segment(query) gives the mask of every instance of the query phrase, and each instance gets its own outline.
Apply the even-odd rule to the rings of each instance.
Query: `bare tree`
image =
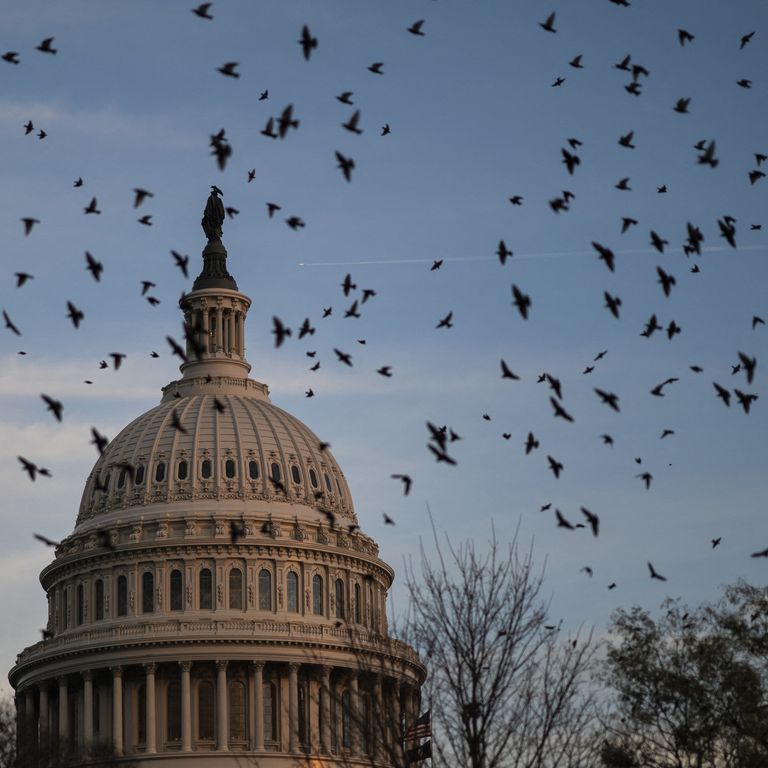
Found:
[[[431,707],[434,732],[433,750],[442,765],[459,765],[474,768],[571,768],[589,764],[595,741],[592,737],[593,692],[588,679],[595,650],[590,634],[561,639],[558,625],[548,622],[549,603],[541,596],[544,572],[535,568],[531,550],[521,554],[515,534],[507,549],[501,550],[494,531],[485,554],[479,553],[472,541],[455,548],[448,539],[443,547],[434,534],[435,559],[430,559],[422,545],[419,570],[410,565],[405,572],[411,602],[405,637],[426,659],[429,669],[427,707]]]
[[[16,711],[13,699],[9,696],[5,695],[0,700],[0,768],[13,768],[16,760]]]

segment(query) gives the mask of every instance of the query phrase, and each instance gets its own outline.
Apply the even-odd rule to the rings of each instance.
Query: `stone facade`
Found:
[[[45,638],[21,652],[9,677],[16,691],[21,751],[26,756],[69,750],[76,765],[96,751],[111,753],[123,764],[177,766],[201,759],[204,766],[230,766],[246,758],[258,766],[401,764],[403,725],[416,717],[425,670],[412,648],[387,636],[386,597],[395,573],[379,558],[376,544],[360,531],[345,477],[327,447],[301,422],[270,403],[267,386],[247,377],[250,367],[245,359],[244,324],[250,301],[227,274],[221,243],[208,244],[202,273],[180,303],[188,331],[182,378],[164,388],[161,404],[133,421],[107,446],[87,480],[74,532],[57,546],[55,559],[40,575],[49,603]],[[208,261],[216,258],[217,279]]]

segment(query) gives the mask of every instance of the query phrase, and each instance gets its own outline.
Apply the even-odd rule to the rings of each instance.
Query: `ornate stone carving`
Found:
[[[157,539],[164,539],[168,538],[169,534],[169,525],[167,521],[159,522],[157,529],[155,537]]]
[[[185,523],[185,537],[191,537],[195,536],[197,528],[196,523],[192,520],[186,520]]]

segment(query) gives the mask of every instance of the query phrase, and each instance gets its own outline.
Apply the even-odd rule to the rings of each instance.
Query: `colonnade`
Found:
[[[199,352],[203,354],[214,354],[219,352],[245,358],[244,341],[244,329],[245,311],[238,309],[224,307],[221,303],[210,309],[205,303],[202,308],[186,309],[185,318],[188,327],[194,330]],[[187,349],[188,356],[194,356],[193,350]]]
[[[199,751],[280,752],[328,755],[366,756],[386,765],[402,746],[402,731],[418,714],[418,686],[394,677],[352,668],[285,662],[195,659],[94,668],[29,684],[17,692],[17,708],[24,749],[68,749],[86,754],[95,747],[109,748],[115,756]],[[170,686],[179,684],[181,694],[172,696]],[[213,690],[210,699],[204,697],[200,686]],[[233,684],[239,695],[233,697]]]

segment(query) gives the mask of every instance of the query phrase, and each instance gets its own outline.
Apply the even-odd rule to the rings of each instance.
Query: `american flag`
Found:
[[[431,710],[428,710],[417,719],[411,725],[405,732],[404,739],[408,740],[426,738],[431,736]]]

